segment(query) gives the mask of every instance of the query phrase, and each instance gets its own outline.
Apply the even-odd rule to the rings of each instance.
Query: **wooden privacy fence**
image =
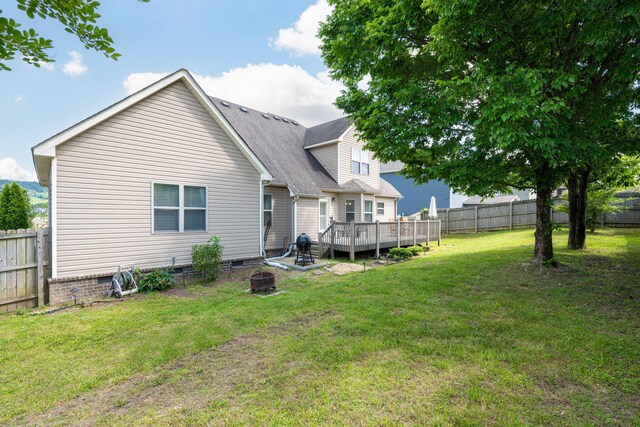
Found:
[[[442,232],[447,233],[472,233],[482,231],[492,231],[535,227],[536,221],[536,200],[531,200],[506,203],[449,209],[438,209],[438,216],[442,222]],[[614,227],[640,227],[640,202],[626,201],[627,208],[615,214],[605,214],[601,220],[601,226]],[[552,214],[552,219],[556,224],[568,225],[568,214],[553,209]],[[426,217],[426,213],[422,213],[422,217]],[[563,202],[557,201],[556,205]]]
[[[0,231],[0,312],[6,312],[22,308],[28,308],[45,304],[45,282],[48,275],[49,231],[48,229],[20,229],[18,230]]]
[[[355,259],[355,253],[364,251],[375,250],[376,257],[379,257],[380,249],[412,245],[420,243],[440,242],[441,228],[441,220],[412,220],[408,221],[380,222],[339,222],[333,221],[327,229],[318,236],[319,253],[321,257],[329,251],[333,259],[336,251],[349,252],[351,261]]]

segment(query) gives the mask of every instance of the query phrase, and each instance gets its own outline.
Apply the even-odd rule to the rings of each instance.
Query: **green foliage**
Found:
[[[423,247],[418,245],[414,245],[416,246],[410,246],[406,249],[409,249],[412,253],[413,257],[414,256],[421,254],[423,251]]]
[[[223,247],[218,236],[212,236],[206,244],[193,245],[192,250],[192,262],[194,270],[201,273],[207,280],[215,280],[221,269],[221,262],[223,251]]]
[[[163,269],[155,270],[145,274],[139,281],[136,279],[137,284],[140,291],[144,292],[169,289],[176,281],[172,268],[168,267]],[[134,278],[136,277],[136,273],[134,270]],[[138,275],[140,272],[138,269]]]
[[[389,252],[390,256],[395,259],[398,260],[406,260],[411,258],[414,254],[412,250],[408,248],[391,248]]]
[[[31,227],[32,209],[28,193],[15,182],[9,185],[5,185],[0,193],[0,230],[26,229]]]
[[[381,161],[401,160],[405,165],[402,172],[419,183],[434,179],[443,179],[459,193],[486,195],[515,188],[536,190],[539,198],[547,198],[551,191],[564,182],[569,173],[592,159],[602,159],[624,150],[638,150],[638,115],[635,109],[639,98],[637,41],[640,37],[637,4],[586,0],[550,3],[531,0],[518,0],[496,4],[490,1],[410,0],[399,2],[392,0],[329,0],[334,10],[320,30],[323,56],[332,76],[347,87],[336,102],[353,120],[361,137]],[[551,236],[544,223],[536,233],[546,250],[545,256],[552,258]]]
[[[38,18],[44,20],[48,18],[56,20],[63,25],[65,31],[76,36],[84,45],[88,49],[93,49],[103,53],[106,57],[117,60],[120,54],[116,52],[113,46],[114,43],[107,30],[95,24],[101,16],[98,12],[100,2],[92,0],[67,0],[63,1],[43,0],[17,0],[17,7],[31,19]],[[6,62],[14,59],[17,55],[24,61],[39,68],[42,63],[54,62],[53,58],[46,52],[54,47],[52,40],[40,36],[34,28],[22,29],[22,24],[12,18],[5,17],[0,9],[0,70],[10,70]],[[150,0],[138,0],[146,3]]]
[[[623,200],[615,196],[620,189],[616,188],[599,188],[592,185],[587,192],[586,217],[586,227],[589,231],[593,232],[600,227],[601,221],[605,214],[613,214],[621,211],[627,207],[619,203]],[[558,212],[569,213],[568,198],[566,193],[560,198],[565,202],[554,206]]]

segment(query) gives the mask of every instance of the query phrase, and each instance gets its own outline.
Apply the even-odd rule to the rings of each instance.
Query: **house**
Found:
[[[424,184],[416,184],[413,179],[404,177],[400,173],[404,163],[397,161],[381,164],[381,177],[395,187],[404,197],[398,201],[398,211],[400,215],[407,216],[414,214],[429,206],[429,203],[432,196],[436,198],[438,209],[445,208],[455,208],[462,207],[462,203],[468,196],[454,192],[446,183],[440,180],[431,180]]]
[[[504,203],[509,203],[521,200],[517,195],[510,194],[512,195],[497,195],[493,197],[488,197],[474,196],[465,200],[463,203],[463,207],[468,207],[484,205],[488,205]]]
[[[414,214],[429,206],[429,203],[432,196],[436,198],[438,209],[445,209],[460,208],[464,206],[468,206],[476,200],[475,196],[470,198],[464,194],[454,192],[448,184],[440,180],[431,180],[424,184],[416,184],[414,180],[403,176],[400,172],[404,165],[399,160],[387,163],[381,163],[381,177],[395,187],[404,196],[398,203],[398,211],[400,215],[406,216]],[[512,196],[510,199],[515,201],[514,196],[517,196],[517,200],[526,200],[535,199],[535,192],[528,190],[518,190],[514,189],[510,194],[499,194],[495,197],[504,196]],[[486,204],[490,198],[485,198],[482,204]],[[483,199],[478,197],[477,200]]]
[[[144,270],[172,265],[187,272],[190,267],[192,245],[206,242],[212,234],[219,236],[223,245],[225,266],[246,267],[259,265],[267,252],[279,252],[301,232],[316,238],[333,217],[337,220],[373,221],[394,218],[400,193],[379,176],[380,163],[363,149],[350,120],[341,119],[309,128],[292,119],[251,109],[207,95],[186,70],[180,70],[33,147],[34,162],[40,183],[48,186],[50,195],[51,257],[50,302],[68,301],[71,287],[88,297],[105,292],[118,266],[133,263]]]

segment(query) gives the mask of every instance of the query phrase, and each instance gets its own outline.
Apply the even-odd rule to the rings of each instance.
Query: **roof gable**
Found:
[[[273,179],[267,168],[261,161],[250,149],[230,124],[214,105],[187,70],[182,69],[156,82],[84,120],[31,148],[38,177],[41,183],[47,183],[52,160],[55,156],[57,146],[67,141],[114,116],[129,107],[143,100],[176,82],[182,81],[190,91],[199,101],[261,175],[261,179],[269,181]]]

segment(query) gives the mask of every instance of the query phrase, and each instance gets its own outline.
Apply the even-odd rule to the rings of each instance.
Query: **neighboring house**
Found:
[[[474,196],[463,201],[463,207],[477,206],[482,205],[487,205],[505,203],[515,202],[521,199],[516,195],[510,194],[512,195],[497,195],[493,197],[488,197]]]
[[[132,263],[143,269],[174,265],[178,268],[190,268],[192,245],[206,242],[212,234],[218,235],[224,247],[225,265],[246,266],[259,264],[267,250],[281,250],[302,231],[314,237],[328,226],[330,219],[365,221],[386,220],[396,217],[396,201],[402,196],[379,176],[379,162],[362,149],[362,143],[356,139],[354,126],[347,119],[340,119],[307,129],[293,120],[254,110],[207,96],[186,70],[180,70],[35,146],[32,150],[39,182],[49,188],[50,224],[52,229],[50,294],[52,303],[69,299],[72,286],[89,294],[109,288],[109,278],[121,264]],[[268,232],[266,244],[262,238]]]
[[[437,208],[455,208],[462,207],[462,203],[468,196],[454,192],[445,182],[438,180],[431,180],[425,184],[416,184],[413,179],[404,177],[399,173],[403,166],[403,162],[395,161],[381,164],[381,177],[387,181],[397,189],[404,197],[398,201],[398,210],[399,214],[406,216],[414,214],[429,206],[430,200],[433,195],[436,199]]]
[[[404,177],[400,172],[404,165],[399,161],[395,161],[381,164],[381,177],[394,186],[404,197],[398,203],[398,213],[405,216],[414,214],[429,206],[430,200],[433,195],[436,199],[437,209],[443,209],[460,208],[464,206],[469,206],[466,202],[469,196],[459,193],[454,192],[449,185],[442,181],[438,180],[431,180],[425,184],[416,184],[413,179]],[[511,194],[506,196],[517,196],[519,200],[526,200],[535,199],[535,193],[528,190],[513,190]]]

